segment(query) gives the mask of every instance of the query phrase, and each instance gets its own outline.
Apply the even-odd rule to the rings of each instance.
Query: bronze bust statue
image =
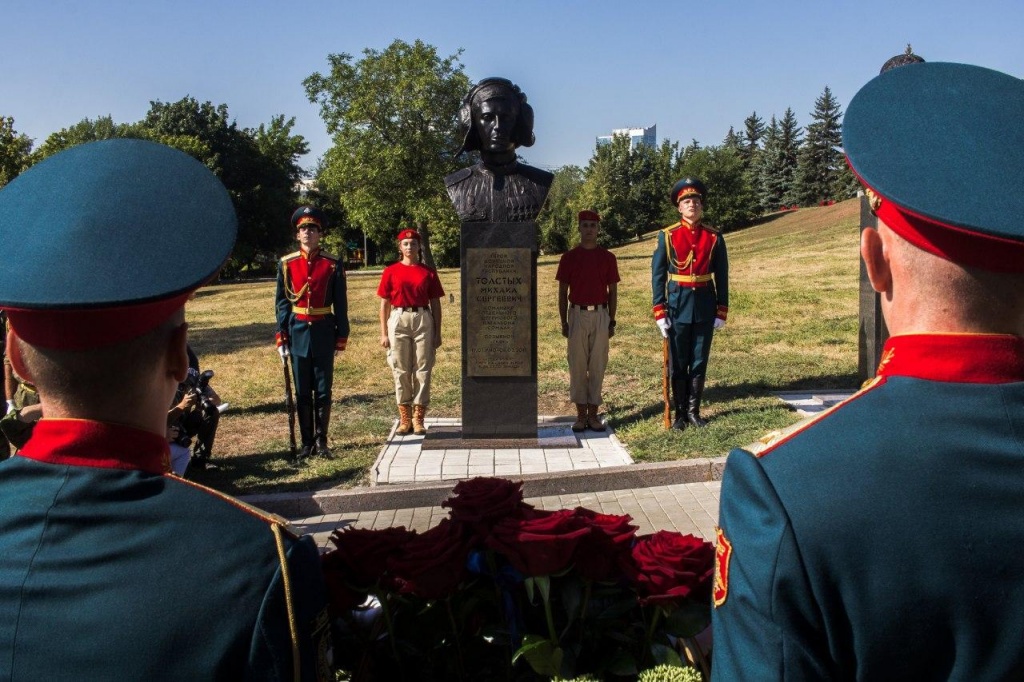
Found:
[[[553,178],[552,173],[517,162],[516,148],[532,146],[535,140],[533,129],[533,110],[519,87],[507,79],[491,77],[483,80],[473,87],[463,100],[459,113],[460,132],[463,136],[463,143],[459,152],[479,150],[482,162],[447,176],[445,182],[452,203],[462,222],[522,222],[535,220],[543,205]]]

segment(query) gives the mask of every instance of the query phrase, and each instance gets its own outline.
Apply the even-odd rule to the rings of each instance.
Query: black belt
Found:
[[[413,306],[405,307],[397,306],[394,308],[400,312],[414,312],[425,311],[429,310],[429,306]]]
[[[583,305],[571,304],[572,307],[581,310],[590,311],[594,311],[600,309],[604,309],[608,307],[607,302],[602,304],[590,305]]]

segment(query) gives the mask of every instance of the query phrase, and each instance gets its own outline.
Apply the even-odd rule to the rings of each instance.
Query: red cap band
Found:
[[[594,211],[590,210],[581,210],[578,215],[578,221],[593,221],[600,222],[600,217],[598,213]]]
[[[17,336],[33,346],[67,350],[82,350],[110,345],[140,336],[154,329],[184,305],[192,291],[187,291],[174,297],[146,303],[105,308],[91,308],[64,310],[34,310],[5,308],[10,325]]]
[[[869,188],[883,200],[875,211],[879,219],[900,236],[918,248],[947,260],[966,266],[997,272],[1024,272],[1024,242],[982,233],[943,223],[916,213],[900,206],[874,189]],[[865,187],[869,186],[861,180]]]
[[[397,237],[397,241],[401,241],[407,239],[414,239],[418,241],[422,241],[421,236],[416,230],[410,229],[405,229],[400,231]]]

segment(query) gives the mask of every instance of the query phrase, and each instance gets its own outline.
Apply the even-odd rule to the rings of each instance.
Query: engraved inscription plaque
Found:
[[[466,252],[463,275],[467,283],[465,299],[467,333],[467,375],[473,377],[527,377],[532,375],[532,257],[530,248],[468,248]]]

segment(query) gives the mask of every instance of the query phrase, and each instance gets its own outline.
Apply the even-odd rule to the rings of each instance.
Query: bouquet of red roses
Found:
[[[335,659],[353,679],[479,680],[543,680],[588,674],[607,679],[635,679],[639,671],[660,664],[681,665],[678,642],[705,630],[710,620],[710,591],[714,557],[713,545],[693,536],[666,531],[638,537],[629,516],[599,514],[584,508],[553,511],[538,510],[523,501],[522,484],[498,478],[477,478],[457,483],[452,497],[442,503],[450,517],[421,534],[400,527],[374,531],[348,528],[333,533],[334,549],[322,557],[336,627]]]

